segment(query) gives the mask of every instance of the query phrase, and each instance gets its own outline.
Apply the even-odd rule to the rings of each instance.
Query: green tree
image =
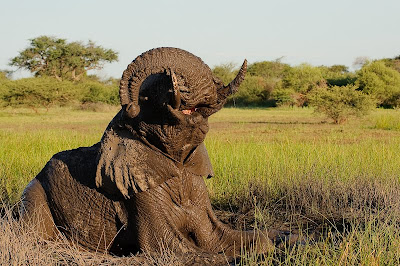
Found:
[[[336,73],[342,73],[340,74],[348,73],[349,71],[347,66],[343,65],[333,65],[329,67],[328,66],[329,71]]]
[[[237,72],[235,68],[236,68],[234,63],[225,63],[227,64],[223,64],[215,66],[212,70],[214,75],[221,79],[221,81],[223,81],[225,85],[232,81],[235,77],[235,75]]]
[[[283,81],[283,88],[291,89],[302,94],[306,94],[316,87],[320,86],[321,83],[325,83],[325,80],[320,69],[318,67],[314,67],[308,64],[302,64],[292,68],[285,74]]]
[[[243,105],[247,106],[250,105],[259,105],[268,97],[269,93],[268,86],[265,81],[263,77],[247,75],[238,92],[228,98],[228,104]],[[216,66],[212,70],[214,75],[221,79],[225,85],[232,81],[235,77],[238,72],[238,70],[233,63],[229,63]]]
[[[278,60],[272,61],[263,61],[254,63],[249,65],[248,72],[250,76],[254,77],[258,77],[262,78],[264,85],[264,91],[268,91],[268,94],[263,93],[269,97],[275,90],[282,88],[282,80],[285,75],[285,73],[289,72],[291,67],[287,64],[281,63],[279,58]]]
[[[117,82],[111,80],[106,83],[95,80],[86,79],[78,83],[68,80],[58,81],[51,77],[44,76],[42,77],[27,78],[15,80],[0,79],[0,106],[23,107],[27,107],[31,108],[37,112],[37,109],[42,107],[49,108],[53,106],[62,106],[92,103],[104,103],[114,105],[119,105],[119,95],[118,97],[119,88]]]
[[[310,104],[315,107],[315,111],[324,114],[333,120],[336,125],[344,122],[351,116],[361,116],[367,114],[371,110],[372,110],[375,104],[371,97],[357,90],[359,88],[354,85],[349,85],[345,86],[322,87],[315,89],[309,96]]]
[[[354,83],[356,79],[355,75],[353,72],[349,72],[348,67],[344,65],[334,65],[330,66],[320,66],[318,67],[320,70],[324,79],[326,80],[328,86],[344,86],[354,84]]]
[[[240,87],[239,91],[233,95],[228,99],[230,104],[233,100],[239,105],[251,106],[258,105],[269,105],[268,101],[271,93],[271,87],[263,77],[258,76],[254,76],[248,75],[243,82]]]
[[[371,95],[376,98],[378,104],[382,106],[391,108],[400,106],[400,73],[394,69],[390,67],[386,66],[385,62],[381,61],[373,61],[363,66],[357,73],[357,84],[362,91],[367,94]]]
[[[281,63],[279,59],[278,59],[274,61],[266,61],[256,62],[248,66],[248,73],[253,76],[260,76],[264,78],[275,82],[280,81],[283,77],[286,70],[287,72],[289,68],[290,70],[290,66],[286,64],[282,63]]]
[[[380,60],[382,61],[386,64],[385,65],[396,70],[398,72],[400,72],[400,56],[396,56],[398,57],[391,58],[387,58]]]
[[[67,79],[76,81],[85,76],[88,70],[97,69],[102,69],[104,62],[112,62],[118,60],[117,53],[110,49],[105,49],[100,46],[96,46],[94,42],[90,41],[86,44],[79,42],[72,42],[68,43],[65,39],[60,39],[47,36],[41,36],[30,40],[30,46],[19,53],[19,55],[11,59],[10,65],[20,68],[24,68],[32,72],[36,76],[52,76],[59,80]]]

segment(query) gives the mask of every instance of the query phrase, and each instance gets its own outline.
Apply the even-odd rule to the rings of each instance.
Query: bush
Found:
[[[283,88],[291,89],[296,92],[306,94],[312,90],[317,87],[322,83],[325,83],[325,80],[320,69],[307,64],[303,64],[299,66],[295,67],[288,70],[283,79]]]
[[[226,86],[229,82],[230,82],[235,78],[235,74],[237,74],[237,71],[235,71],[235,64],[233,63],[225,63],[227,64],[222,64],[214,67],[212,70],[214,75],[221,79]]]
[[[367,114],[374,106],[374,102],[371,97],[357,90],[357,86],[353,85],[344,86],[322,87],[314,90],[309,96],[310,104],[315,107],[315,111],[318,112],[323,113],[333,120],[336,125],[344,122],[351,116],[359,116]]]
[[[343,65],[334,65],[329,67],[325,66],[321,66],[317,68],[319,68],[321,72],[323,77],[326,81],[329,86],[345,86],[349,85],[354,84],[356,80],[356,76],[353,72],[349,72],[347,67]]]
[[[118,86],[112,83],[108,85],[101,82],[88,80],[88,81],[77,82],[67,81],[57,81],[56,79],[49,77],[37,77],[35,78],[28,78],[16,80],[12,80],[4,79],[0,80],[0,102],[2,106],[23,107],[29,107],[35,110],[39,107],[43,107],[48,108],[52,106],[62,106],[89,102],[94,103],[119,104],[118,90]]]
[[[1,82],[1,85],[5,88],[2,97],[3,105],[16,107],[21,106],[34,108],[39,107],[44,107],[48,108],[52,105],[64,105],[75,98],[76,98],[74,91],[69,88],[69,84],[58,82],[55,79],[47,77],[40,78],[28,78],[16,80],[9,80]]]
[[[277,88],[281,87],[282,79],[284,74],[291,66],[282,63],[278,61],[269,61],[257,62],[249,65],[246,78],[240,87],[239,91],[228,99],[228,105],[233,104],[241,106],[275,106],[275,101],[271,97],[271,93]],[[235,77],[238,71],[232,63],[217,66],[213,68],[213,73],[218,77],[226,84],[232,81]]]
[[[252,76],[259,76],[272,81],[273,82],[279,82],[284,76],[286,72],[290,70],[291,67],[289,65],[282,63],[278,60],[274,61],[266,61],[256,62],[252,64],[249,65],[248,70],[248,74]]]
[[[271,91],[272,90],[271,86],[264,78],[257,76],[247,76],[241,85],[237,93],[233,95],[228,98],[228,103],[232,104],[234,101],[236,105],[253,106],[265,105],[268,101],[270,97]]]
[[[383,107],[388,108],[393,108],[400,107],[400,73],[393,69],[385,65],[384,61],[375,61],[367,64],[361,69],[357,72],[357,84],[362,91],[367,94],[371,95],[376,98],[378,104]]]
[[[292,106],[295,104],[295,100],[293,96],[295,93],[296,92],[292,89],[285,89],[280,88],[276,89],[272,92],[271,97],[274,101],[276,106],[283,106],[288,105]]]
[[[114,105],[118,105],[119,103],[119,92],[118,87],[114,88],[97,82],[90,82],[85,84],[85,90],[86,92],[81,100],[82,103],[104,103]]]

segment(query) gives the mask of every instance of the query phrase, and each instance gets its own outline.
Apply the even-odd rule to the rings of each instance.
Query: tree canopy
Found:
[[[361,90],[365,93],[371,95],[376,98],[379,104],[384,107],[400,107],[400,73],[394,69],[385,65],[385,61],[374,61],[368,63],[361,69],[357,73],[357,83]]]
[[[79,42],[68,42],[64,39],[46,36],[41,36],[30,40],[30,46],[19,53],[19,55],[11,59],[10,65],[26,69],[38,76],[52,76],[59,80],[67,79],[76,81],[85,76],[88,70],[97,69],[101,69],[106,62],[118,61],[118,53],[110,49],[106,49],[100,46],[96,46],[94,42],[90,41],[86,44]]]

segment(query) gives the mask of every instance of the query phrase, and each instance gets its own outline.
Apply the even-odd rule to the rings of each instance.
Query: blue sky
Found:
[[[0,61],[0,69],[10,69],[8,61],[29,45],[29,39],[44,35],[48,35],[66,39],[70,41],[84,41],[93,40],[97,44],[119,52],[119,61],[105,66],[103,70],[96,73],[102,77],[120,77],[124,69],[136,56],[149,49],[162,46],[178,47],[187,50],[200,57],[211,67],[219,64],[232,62],[238,65],[246,58],[252,63],[257,61],[272,60],[283,57],[283,62],[295,65],[302,63],[309,63],[313,65],[323,65],[344,64],[351,67],[356,57],[364,56],[375,59],[400,55],[400,0],[382,0],[378,1],[362,0],[301,0],[260,1],[254,0],[231,1],[205,0],[199,1],[185,0],[158,1],[146,0],[137,1],[74,0],[63,1],[53,0],[0,0],[0,34],[1,38]],[[23,76],[27,73],[19,72],[14,77]]]

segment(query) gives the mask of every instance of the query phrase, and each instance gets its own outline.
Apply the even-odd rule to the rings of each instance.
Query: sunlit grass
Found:
[[[213,205],[220,212],[229,214],[225,221],[237,228],[305,228],[310,227],[323,233],[323,240],[261,257],[253,253],[244,253],[240,262],[245,265],[252,265],[256,262],[267,265],[271,263],[289,265],[315,264],[320,265],[354,264],[375,265],[397,265],[400,258],[400,181],[400,130],[396,129],[400,118],[397,110],[378,110],[365,118],[351,120],[342,125],[334,125],[326,121],[324,117],[315,115],[312,109],[305,108],[269,109],[247,109],[225,108],[210,118],[210,131],[205,142],[214,168],[215,176],[206,181]],[[26,184],[38,173],[53,154],[63,150],[92,145],[99,141],[106,126],[116,113],[117,109],[100,112],[93,112],[62,108],[39,111],[38,115],[27,109],[0,109],[0,193],[3,203],[8,205],[17,202]],[[346,223],[347,229],[339,228],[341,222]]]
[[[391,110],[390,112],[382,110],[380,115],[378,115],[375,119],[375,124],[374,122],[373,128],[379,129],[392,130],[396,130],[400,131],[400,110],[396,110],[396,111]]]
[[[355,120],[340,126],[326,123],[321,118],[312,116],[312,109],[255,110],[224,109],[211,120],[211,129],[206,142],[216,176],[207,183],[214,198],[225,197],[224,195],[242,193],[250,181],[258,180],[273,185],[289,179],[293,182],[302,181],[299,179],[307,176],[320,180],[338,180],[355,182],[360,178],[392,179],[400,176],[400,155],[399,151],[400,143],[400,133],[377,130],[367,128],[370,122],[368,119],[362,122]]]

